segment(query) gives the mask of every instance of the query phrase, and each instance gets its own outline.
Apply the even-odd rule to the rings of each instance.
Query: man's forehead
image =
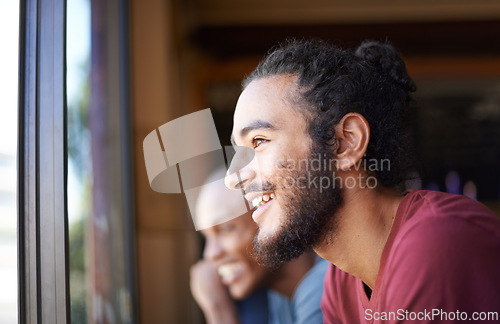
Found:
[[[286,123],[286,119],[293,115],[296,111],[293,107],[293,102],[289,99],[294,96],[291,92],[296,88],[295,83],[296,78],[285,75],[259,79],[251,82],[241,94],[237,104],[234,116],[234,124],[232,136],[233,142],[238,139],[243,137],[253,130],[257,129],[276,130]]]

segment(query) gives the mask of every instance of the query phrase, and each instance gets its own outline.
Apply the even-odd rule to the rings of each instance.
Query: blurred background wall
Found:
[[[500,176],[498,169],[500,158],[500,3],[495,0],[423,0],[419,1],[321,0],[299,1],[295,0],[129,0],[130,93],[132,114],[133,167],[137,261],[138,312],[141,323],[202,323],[202,317],[189,292],[189,267],[200,255],[201,243],[189,215],[184,195],[160,194],[150,190],[142,152],[142,142],[148,133],[170,120],[206,107],[212,108],[222,144],[228,144],[232,121],[232,111],[239,93],[241,79],[253,69],[270,47],[289,37],[320,37],[347,47],[355,47],[362,39],[389,40],[403,53],[411,76],[415,79],[419,88],[415,112],[416,144],[422,163],[420,178],[412,186],[468,194],[484,202],[499,214]]]

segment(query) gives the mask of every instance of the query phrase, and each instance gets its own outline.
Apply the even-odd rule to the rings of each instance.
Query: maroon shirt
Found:
[[[382,253],[379,271],[370,300],[365,292],[362,281],[330,265],[325,277],[324,290],[321,307],[324,314],[324,323],[398,323],[413,319],[418,323],[447,322],[489,316],[491,322],[500,323],[500,219],[482,204],[462,196],[432,191],[409,191],[403,199],[398,209],[390,235]]]

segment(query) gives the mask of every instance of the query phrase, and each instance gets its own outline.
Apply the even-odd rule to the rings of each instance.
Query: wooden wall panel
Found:
[[[189,267],[199,256],[199,241],[187,208],[186,200],[183,194],[160,194],[151,189],[148,181],[143,154],[143,141],[147,134],[164,124],[189,112],[181,103],[181,82],[188,82],[182,78],[182,64],[179,60],[181,48],[176,42],[175,9],[175,1],[151,0],[130,0],[131,60],[131,92],[133,117],[136,218],[138,274],[138,297],[140,322],[149,324],[162,323],[197,323],[202,319],[189,292]]]

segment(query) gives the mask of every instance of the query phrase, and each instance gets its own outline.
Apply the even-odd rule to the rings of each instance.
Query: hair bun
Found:
[[[409,76],[406,70],[406,65],[398,52],[391,44],[385,43],[384,44],[373,41],[365,41],[355,50],[355,55],[359,57],[389,76],[395,82],[409,92],[415,92],[416,87],[413,81]]]

